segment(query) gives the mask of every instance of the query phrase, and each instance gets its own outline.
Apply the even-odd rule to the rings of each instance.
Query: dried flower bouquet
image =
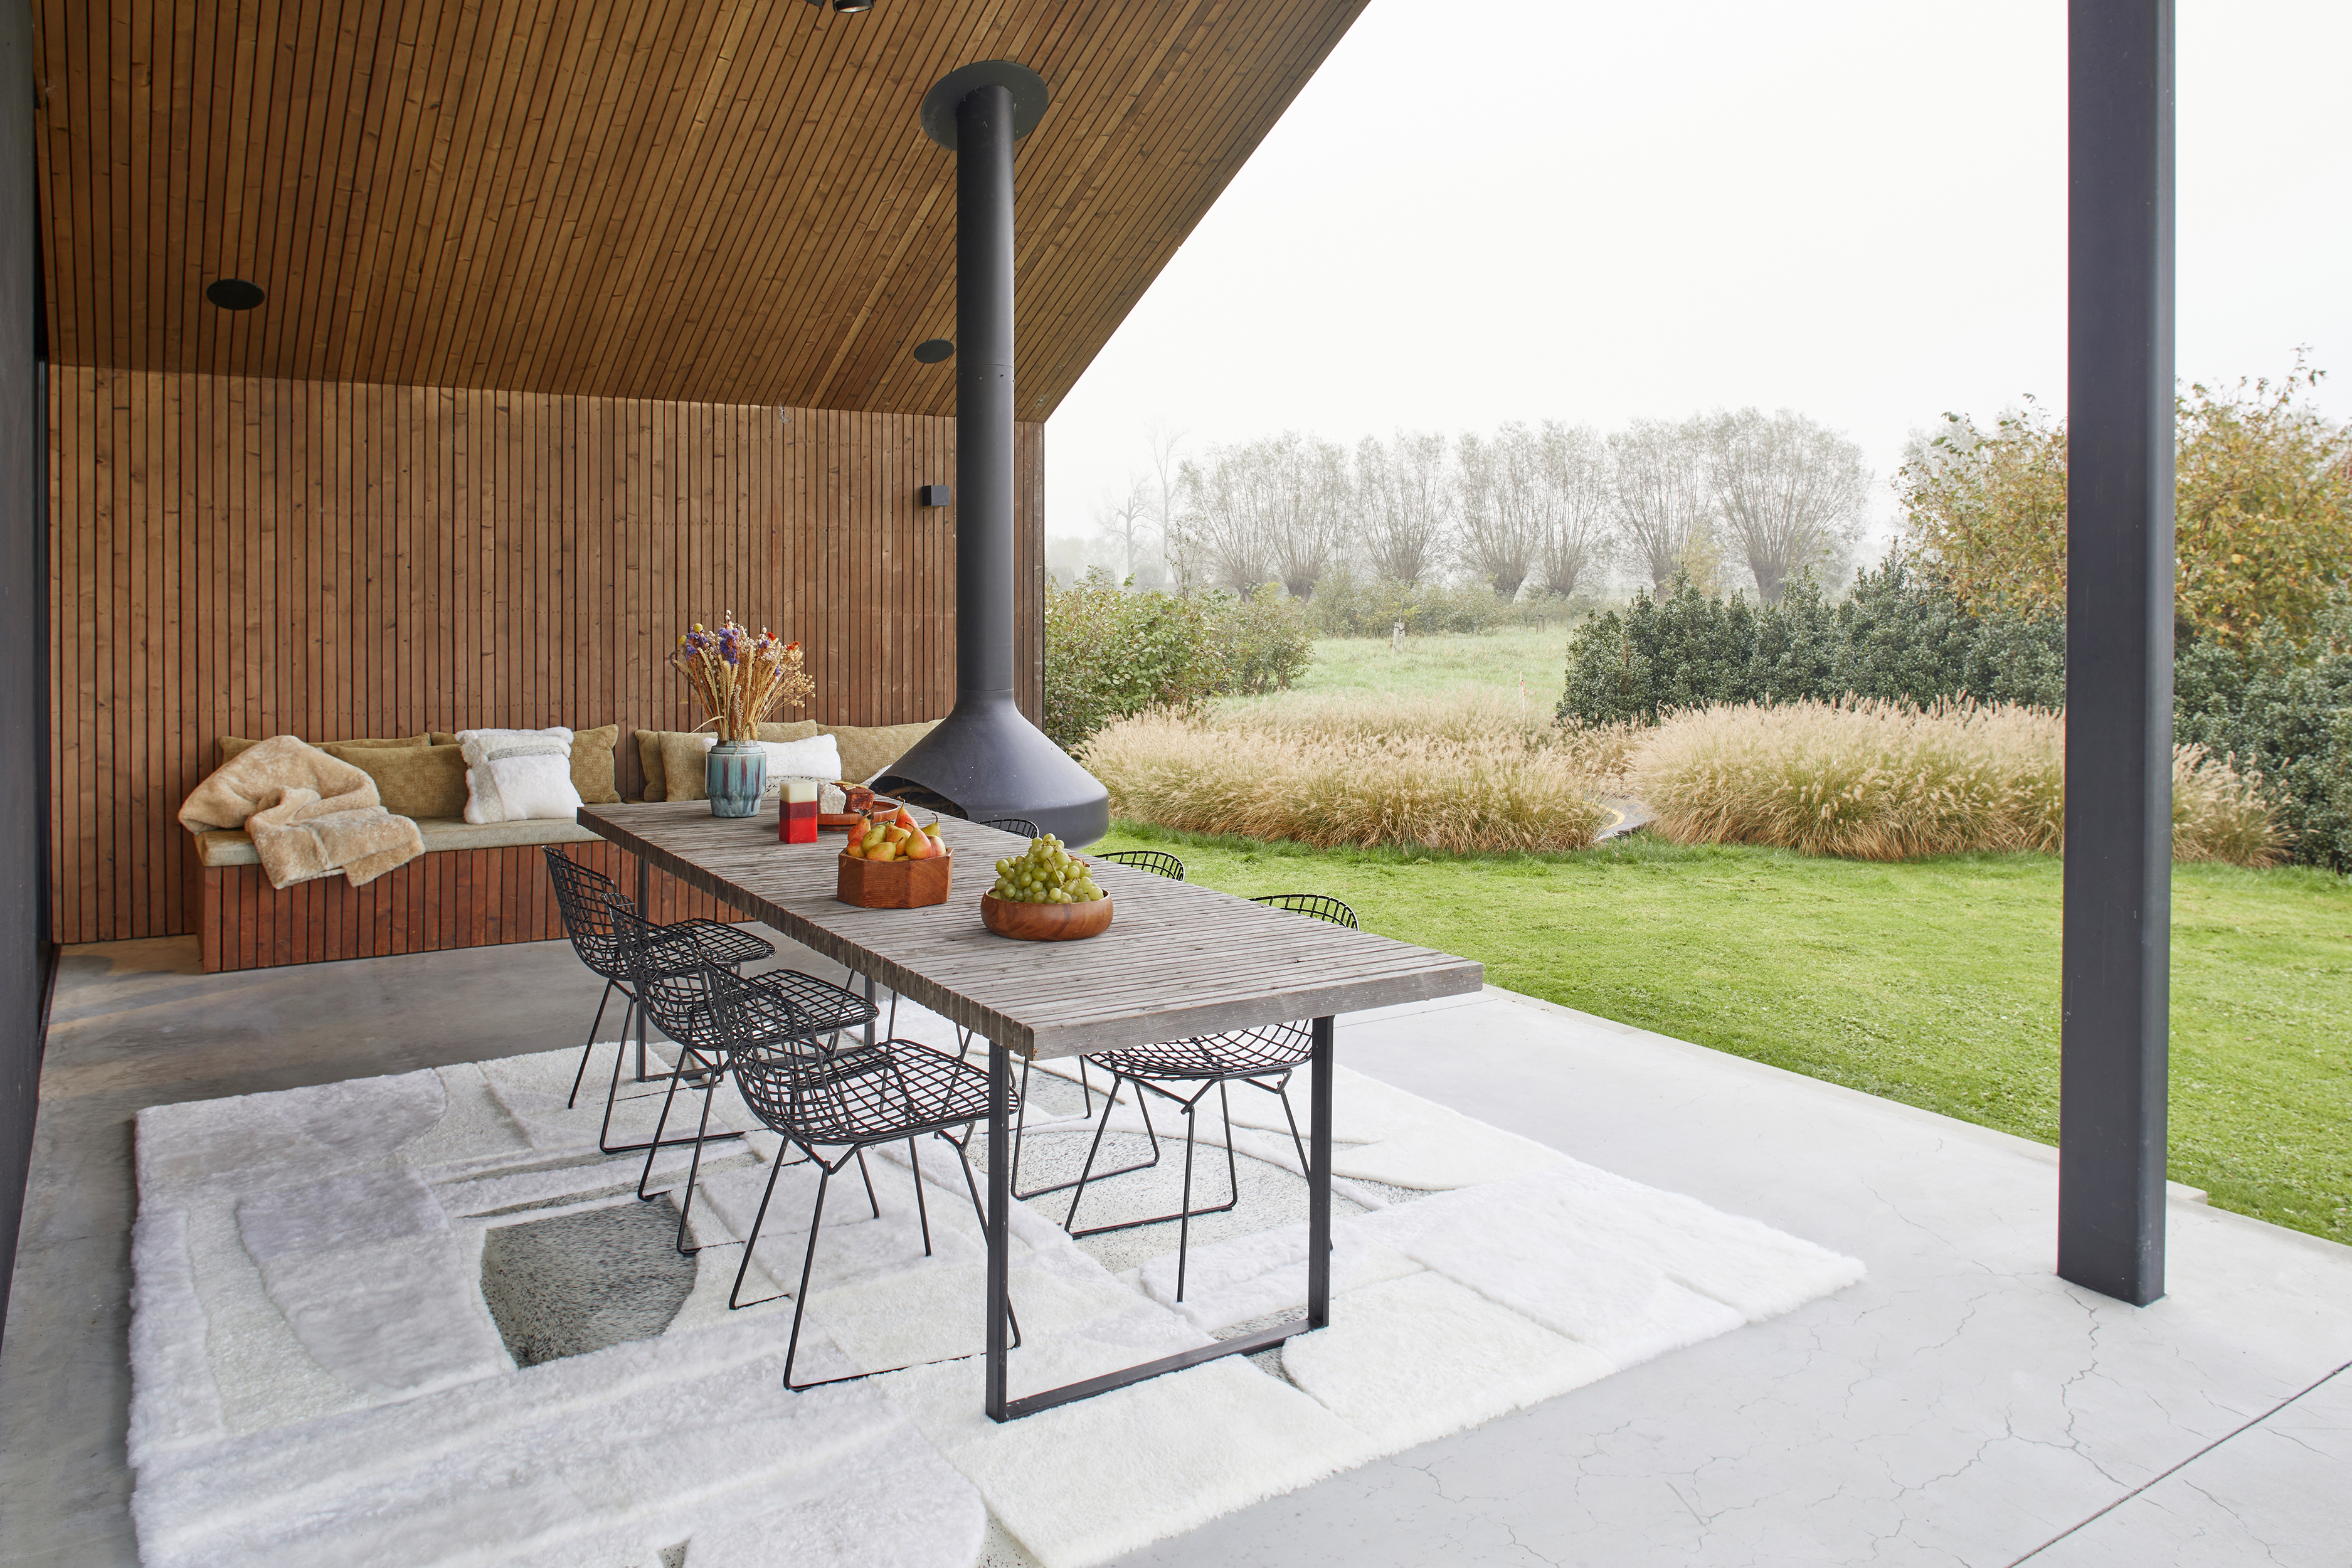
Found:
[[[803,651],[798,642],[783,642],[764,629],[755,637],[730,614],[719,628],[707,631],[699,622],[680,637],[669,661],[685,674],[693,695],[720,742],[754,739],[757,725],[779,706],[801,707],[814,695],[814,681],[803,671]]]

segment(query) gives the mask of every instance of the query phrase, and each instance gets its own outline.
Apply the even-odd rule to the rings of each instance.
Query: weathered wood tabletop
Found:
[[[1482,964],[1111,863],[1093,861],[1096,879],[1115,903],[1114,923],[1099,936],[1068,943],[1001,939],[982,926],[979,900],[994,880],[994,861],[1025,847],[1023,838],[961,820],[943,820],[943,837],[954,856],[953,891],[945,904],[910,910],[861,910],[834,898],[842,835],[825,833],[815,845],[780,845],[772,805],[750,819],[717,819],[698,802],[583,806],[577,820],[606,839],[813,950],[1011,1049],[1049,1058],[1474,992],[1483,984]],[[1265,892],[1315,890],[1269,885]]]

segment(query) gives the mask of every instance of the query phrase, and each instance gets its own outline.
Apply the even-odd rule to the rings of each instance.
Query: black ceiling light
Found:
[[[255,283],[241,279],[225,278],[212,282],[205,290],[205,297],[216,307],[232,311],[242,311],[253,309],[263,303],[266,297],[264,290]]]
[[[832,7],[837,14],[861,14],[872,9],[875,0],[832,0]],[[809,0],[810,4],[822,7],[826,0]]]
[[[928,364],[941,363],[954,354],[955,345],[950,340],[934,338],[919,343],[910,352],[918,362]]]

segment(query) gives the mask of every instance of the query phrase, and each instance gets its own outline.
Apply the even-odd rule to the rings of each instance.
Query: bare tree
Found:
[[[1816,422],[1784,409],[1769,417],[1751,407],[1705,421],[1705,470],[1717,512],[1740,547],[1764,603],[1779,603],[1788,578],[1803,570],[1821,568],[1843,557],[1859,537],[1870,477],[1858,445]]]
[[[1128,489],[1122,498],[1107,493],[1096,505],[1095,521],[1097,536],[1113,550],[1123,563],[1122,576],[1132,578],[1152,552],[1157,528],[1152,499],[1141,476],[1130,475]]]
[[[1287,432],[1281,437],[1252,443],[1244,449],[1258,486],[1274,569],[1292,597],[1307,600],[1348,540],[1352,501],[1346,448],[1336,443]]]
[[[1564,597],[1573,594],[1581,576],[1605,561],[1611,546],[1612,531],[1604,445],[1591,426],[1570,426],[1548,420],[1530,444],[1535,486],[1540,506],[1539,570],[1548,591]]]
[[[1705,557],[1711,547],[1709,526],[1713,510],[1705,471],[1703,423],[1638,419],[1607,438],[1609,494],[1626,552],[1660,589],[1669,584],[1675,574]]]
[[[1389,444],[1367,436],[1357,450],[1358,508],[1363,552],[1376,577],[1406,584],[1417,583],[1444,561],[1454,504],[1454,480],[1446,460],[1447,444],[1443,435],[1398,432]]]
[[[1274,547],[1264,462],[1247,446],[1212,447],[1202,461],[1183,460],[1178,469],[1174,518],[1169,531],[1172,553],[1183,562],[1187,585],[1202,579],[1246,595],[1273,575],[1270,562]]]
[[[1547,496],[1543,480],[1539,438],[1522,423],[1510,422],[1490,439],[1465,434],[1457,447],[1462,559],[1507,602],[1515,598],[1543,548]]]
[[[1181,559],[1176,512],[1179,507],[1180,448],[1187,432],[1156,420],[1147,424],[1145,432],[1150,467],[1150,516],[1160,532],[1170,570],[1181,588],[1191,584],[1188,563]]]

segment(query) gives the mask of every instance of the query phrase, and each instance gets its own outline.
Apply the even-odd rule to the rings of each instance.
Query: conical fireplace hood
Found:
[[[878,779],[877,787],[980,822],[1023,817],[1075,847],[1097,840],[1108,827],[1105,787],[1021,714],[1014,702],[1013,146],[1035,124],[1049,102],[1045,85],[1034,70],[997,59],[961,67],[937,83],[922,101],[924,132],[957,156],[957,700],[951,714]]]

